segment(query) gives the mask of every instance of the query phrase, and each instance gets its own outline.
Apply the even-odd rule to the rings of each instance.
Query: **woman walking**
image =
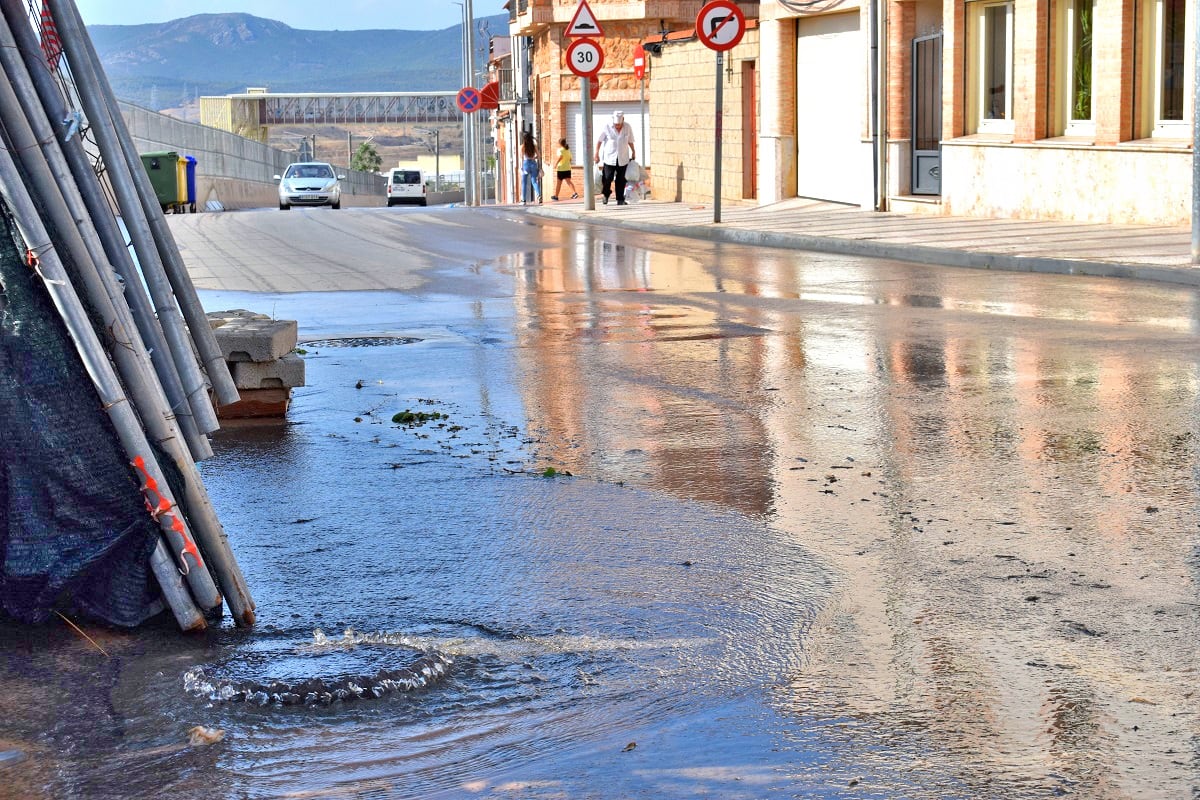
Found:
[[[555,191],[551,199],[558,202],[564,182],[570,187],[572,193],[571,198],[575,199],[579,196],[572,179],[572,155],[568,145],[567,139],[563,138],[559,140],[560,148],[558,152],[556,163],[556,174],[557,182]]]
[[[540,182],[540,161],[538,147],[531,133],[525,132],[522,143],[522,203],[525,204],[533,200],[535,196],[538,203],[542,203],[542,194]]]

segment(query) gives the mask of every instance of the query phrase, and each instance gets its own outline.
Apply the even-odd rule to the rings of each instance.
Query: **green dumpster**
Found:
[[[179,159],[178,153],[173,151],[142,153],[140,157],[149,176],[157,198],[164,212],[180,203],[180,187],[178,163]]]

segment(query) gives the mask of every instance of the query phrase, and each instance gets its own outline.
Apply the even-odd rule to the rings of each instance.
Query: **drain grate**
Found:
[[[349,337],[313,340],[300,342],[300,346],[307,348],[346,348],[369,347],[410,344],[423,341],[419,338],[398,336],[372,336],[368,337]]]

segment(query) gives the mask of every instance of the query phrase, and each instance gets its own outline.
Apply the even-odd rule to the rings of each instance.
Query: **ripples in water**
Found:
[[[185,692],[220,702],[243,702],[261,705],[327,705],[337,702],[379,698],[393,692],[402,692],[429,687],[442,679],[454,663],[450,657],[436,651],[421,649],[401,635],[362,635],[348,629],[340,639],[331,639],[317,629],[311,643],[299,647],[258,649],[252,658],[241,658],[236,665],[198,666],[187,671],[183,679]],[[262,670],[264,675],[247,675],[243,673]]]

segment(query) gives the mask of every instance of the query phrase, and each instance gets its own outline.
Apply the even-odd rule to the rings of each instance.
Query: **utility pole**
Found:
[[[439,131],[436,129],[414,128],[415,131],[429,135],[433,135],[435,140],[433,149],[435,154],[435,192],[440,192],[440,144]]]
[[[477,184],[475,180],[476,164],[476,128],[473,114],[464,114],[464,185],[465,199],[468,205],[479,205],[479,199],[476,195]],[[463,88],[473,86],[474,74],[474,56],[473,5],[472,0],[464,0],[463,4]]]
[[[1194,47],[1193,81],[1194,85],[1192,114],[1193,118],[1192,166],[1191,238],[1191,264],[1200,266],[1200,47]],[[1193,12],[1194,33],[1200,36],[1200,13]],[[1194,42],[1200,42],[1200,38],[1194,38]]]

